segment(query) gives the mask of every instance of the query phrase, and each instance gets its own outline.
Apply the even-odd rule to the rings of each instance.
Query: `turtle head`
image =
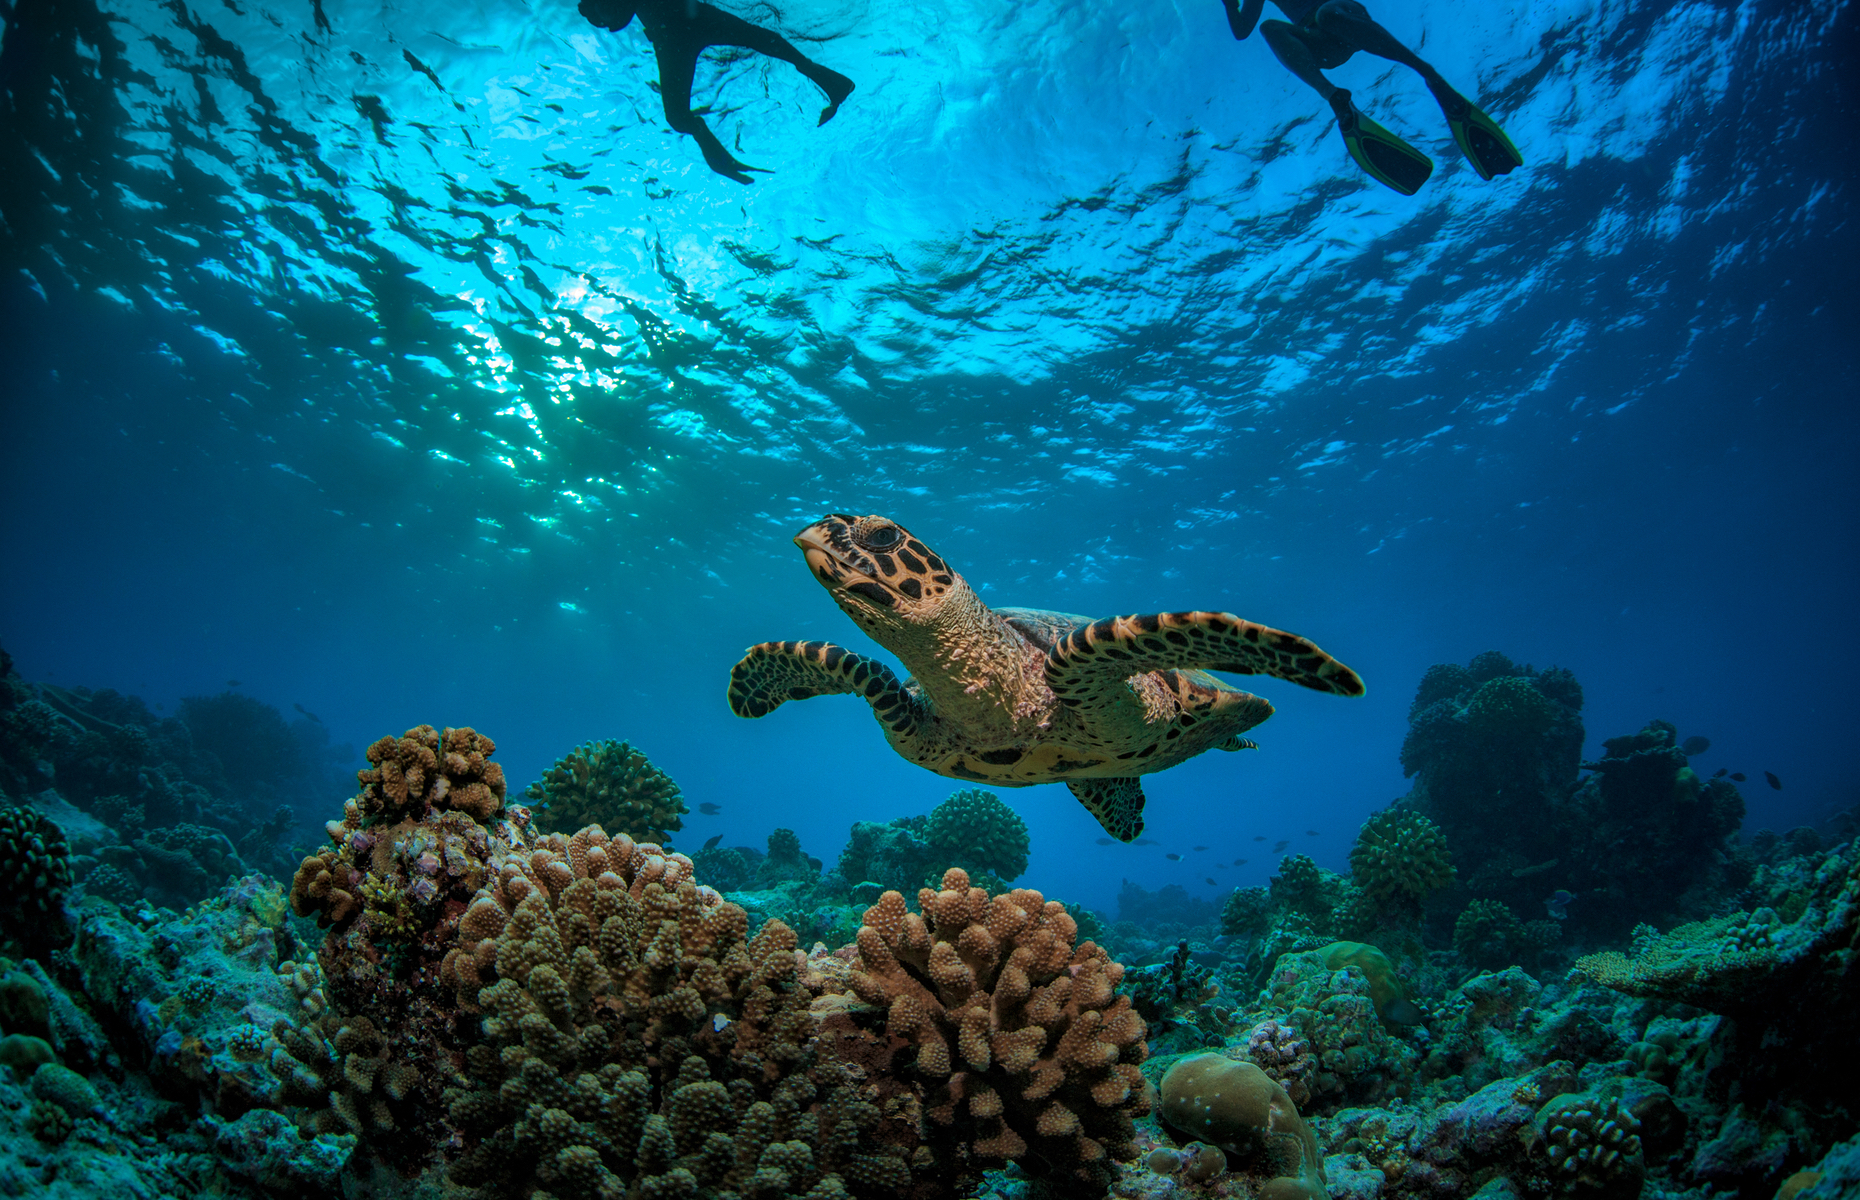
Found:
[[[864,626],[901,624],[921,625],[933,622],[946,597],[963,587],[960,579],[942,559],[900,525],[884,517],[831,514],[801,531],[793,540],[804,552],[809,568],[843,610]]]

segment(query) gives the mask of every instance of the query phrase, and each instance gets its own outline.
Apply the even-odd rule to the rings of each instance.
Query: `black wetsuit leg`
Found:
[[[1291,73],[1327,99],[1338,89],[1320,73],[1340,65],[1352,56],[1353,51],[1309,25],[1295,26],[1285,21],[1267,20],[1260,23],[1259,30],[1278,59]]]
[[[702,118],[692,111],[691,96],[697,59],[707,43],[687,28],[671,27],[649,30],[658,65],[661,98],[665,116],[671,128],[696,140],[707,163],[713,170],[740,183],[754,182],[747,172],[752,169],[732,156]]]
[[[1314,14],[1308,25],[1330,41],[1354,51],[1359,50],[1409,67],[1421,75],[1431,88],[1445,83],[1437,71],[1371,18],[1365,7],[1357,0],[1328,0]]]
[[[689,27],[694,35],[702,38],[706,45],[732,45],[752,50],[771,58],[790,63],[826,93],[829,103],[819,122],[829,120],[854,88],[853,82],[847,77],[810,59],[782,36],[708,4],[699,3]]]

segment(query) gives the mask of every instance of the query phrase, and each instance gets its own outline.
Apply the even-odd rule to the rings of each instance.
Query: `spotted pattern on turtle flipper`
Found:
[[[1146,798],[1138,778],[1115,778],[1111,779],[1067,780],[1067,785],[1075,796],[1111,836],[1127,843],[1139,836],[1144,828],[1142,813]]]
[[[1360,697],[1365,689],[1357,674],[1303,637],[1219,612],[1194,611],[1123,616],[1101,620],[1067,634],[1049,653],[1044,670],[1046,684],[1062,703],[1076,706],[1111,682],[1149,671],[1195,669],[1274,676],[1319,691]]]
[[[835,694],[858,694],[867,700],[877,718],[899,737],[913,734],[923,716],[921,702],[902,685],[894,673],[882,663],[831,643],[808,641],[778,641],[754,645],[732,669],[728,695],[731,711],[740,717],[763,717],[788,700]]]
[[[1224,742],[1218,745],[1216,749],[1226,751],[1256,750],[1260,748],[1258,743],[1251,740],[1237,735],[1232,735]]]

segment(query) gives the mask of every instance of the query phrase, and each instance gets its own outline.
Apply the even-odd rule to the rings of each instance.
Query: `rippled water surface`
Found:
[[[1412,200],[1376,186],[1349,165],[1325,106],[1205,4],[807,3],[745,9],[860,85],[835,121],[817,128],[820,94],[784,64],[712,52],[697,89],[726,145],[766,173],[748,188],[716,175],[663,121],[644,35],[597,31],[568,4],[18,0],[5,12],[0,157],[6,295],[2,636],[29,675],[175,697],[235,676],[274,702],[319,708],[358,743],[421,721],[477,724],[523,779],[587,736],[631,737],[721,816],[733,841],[784,823],[830,858],[850,821],[921,812],[954,786],[897,761],[853,700],[798,705],[751,725],[723,708],[723,678],[744,645],[770,637],[826,637],[871,649],[810,580],[788,538],[822,511],[886,512],[934,545],[992,601],[1093,613],[1220,607],[1310,635],[1370,681],[1361,703],[1260,685],[1280,707],[1256,755],[1196,763],[1150,782],[1153,831],[1181,840],[1217,813],[1238,834],[1326,825],[1337,866],[1357,820],[1405,788],[1394,756],[1421,671],[1492,647],[1583,679],[1592,741],[1664,717],[1790,782],[1754,823],[1797,824],[1854,797],[1832,753],[1854,728],[1854,210],[1842,112],[1853,112],[1853,16],[1847,3],[1374,3],[1373,12],[1504,123],[1529,165],[1488,184],[1465,165],[1412,73],[1362,58],[1335,72],[1364,109],[1436,158],[1434,179]],[[1089,892],[1173,879],[1161,854],[1091,846],[1098,831],[1059,787],[1011,795],[1033,823],[1036,887],[1090,863]]]

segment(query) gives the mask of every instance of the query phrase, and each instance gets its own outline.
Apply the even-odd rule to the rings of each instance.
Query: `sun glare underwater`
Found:
[[[1854,741],[1860,502],[1854,136],[1860,39],[1850,0],[1162,0],[1152,3],[812,0],[0,0],[0,1196],[689,1200],[1625,1200],[1860,1199],[1860,789],[1833,750]]]

